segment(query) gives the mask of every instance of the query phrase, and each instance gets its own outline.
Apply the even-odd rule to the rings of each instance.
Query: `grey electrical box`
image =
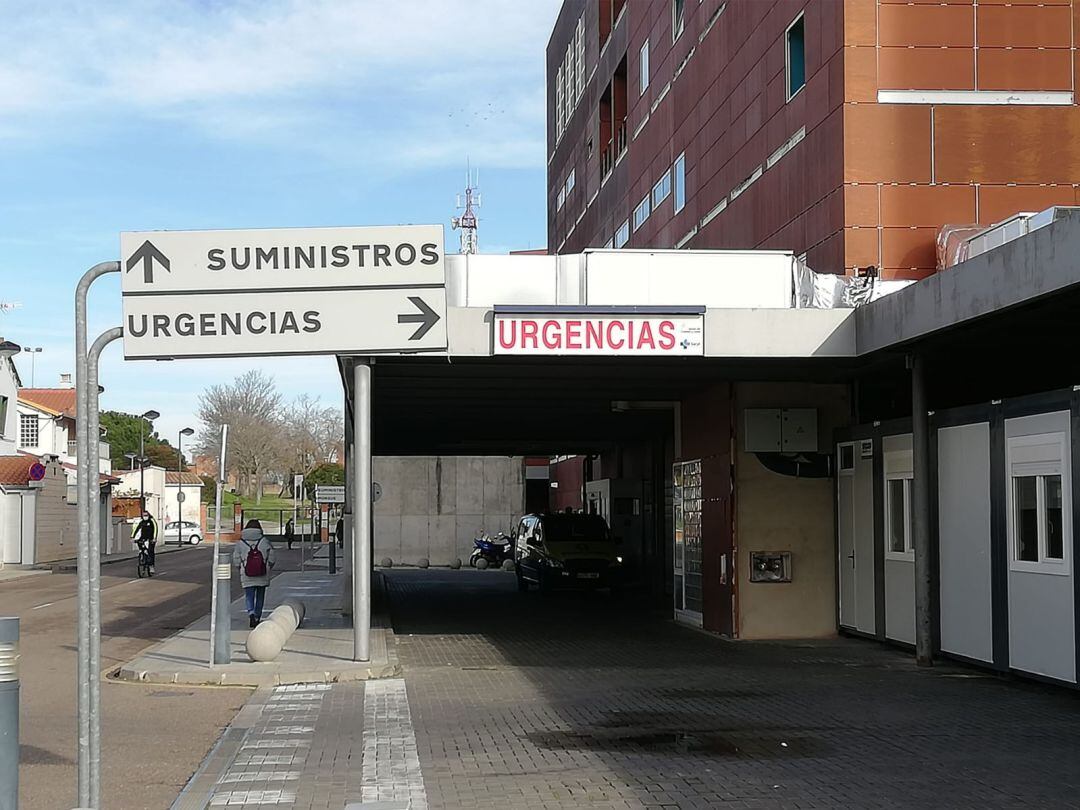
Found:
[[[781,421],[781,440],[783,452],[816,452],[818,448],[817,409],[807,409],[783,409]]]
[[[781,409],[746,409],[744,422],[745,426],[744,449],[748,452],[780,452],[782,444],[781,433]]]
[[[775,409],[745,409],[744,414],[744,451],[757,453],[778,452],[794,453],[799,452],[816,452],[818,448],[817,409],[779,408]]]

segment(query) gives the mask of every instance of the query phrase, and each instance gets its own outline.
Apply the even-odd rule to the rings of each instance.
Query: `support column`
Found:
[[[345,416],[345,492],[344,515],[344,536],[342,552],[341,569],[343,573],[342,581],[342,611],[345,616],[353,616],[352,597],[353,574],[352,569],[353,551],[355,547],[354,532],[354,502],[353,491],[355,475],[353,469],[353,461],[355,457],[355,451],[353,435],[354,415],[349,404],[347,390],[344,410]]]
[[[353,430],[354,452],[351,464],[353,474],[354,552],[352,557],[354,650],[354,661],[370,661],[369,651],[371,607],[370,603],[372,510],[371,495],[371,415],[372,371],[368,359],[355,359],[353,395]]]
[[[929,412],[927,402],[924,358],[918,354],[909,355],[908,364],[911,371],[912,395],[913,467],[912,498],[912,528],[915,563],[915,625],[916,661],[919,666],[933,666],[932,623],[930,493]]]

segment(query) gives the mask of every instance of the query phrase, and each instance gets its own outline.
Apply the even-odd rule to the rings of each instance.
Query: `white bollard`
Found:
[[[248,655],[253,661],[260,662],[272,661],[279,655],[285,644],[301,622],[305,613],[304,604],[298,600],[289,599],[272,611],[268,620],[261,623],[249,633],[246,644]]]

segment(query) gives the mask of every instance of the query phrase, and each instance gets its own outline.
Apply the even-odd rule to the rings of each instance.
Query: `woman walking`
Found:
[[[270,579],[270,572],[274,565],[275,558],[273,546],[263,532],[260,522],[256,519],[251,519],[241,533],[241,537],[234,547],[233,562],[239,567],[241,582],[245,592],[246,604],[250,627],[254,628],[261,619],[266,589]]]

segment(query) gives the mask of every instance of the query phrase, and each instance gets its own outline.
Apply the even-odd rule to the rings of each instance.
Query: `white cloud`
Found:
[[[6,56],[0,71],[0,137],[18,132],[31,141],[66,132],[74,119],[108,117],[116,127],[135,120],[160,121],[196,129],[211,137],[282,144],[309,149],[328,158],[378,154],[381,162],[412,168],[459,160],[464,148],[491,156],[488,165],[542,166],[544,131],[543,78],[544,50],[559,0],[414,0],[390,4],[373,0],[245,0],[224,4],[150,0],[126,5],[65,2],[15,4],[0,31],[0,51]]]

